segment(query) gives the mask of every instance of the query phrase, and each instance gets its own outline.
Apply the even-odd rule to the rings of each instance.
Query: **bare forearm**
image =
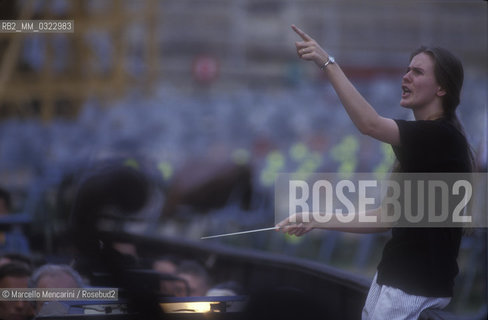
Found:
[[[357,90],[343,72],[338,64],[333,64],[328,66],[325,70],[327,76],[338,96],[346,111],[353,122],[360,132],[364,134],[370,134],[375,122],[379,119],[379,115]]]
[[[354,213],[348,213],[347,216],[342,216],[338,214],[323,214],[315,212],[303,212],[294,214],[278,223],[276,227],[283,232],[293,235],[300,236],[314,229],[321,229],[334,230],[353,233],[376,233],[388,231],[391,227],[391,225],[383,223],[365,223],[360,219],[365,219],[366,216],[370,218],[373,217],[375,221],[382,221],[379,218],[381,214],[381,206],[379,208],[367,211],[362,214]]]
[[[319,67],[323,68],[340,99],[349,116],[360,132],[379,140],[394,145],[399,145],[400,141],[398,126],[392,119],[388,119],[380,116],[356,89],[349,80],[338,65],[331,60],[329,54],[322,49],[313,38],[312,38],[297,27],[293,25],[292,29],[300,36],[303,41],[296,42],[297,54],[302,60],[312,61]]]
[[[314,229],[319,229],[334,230],[352,233],[376,233],[388,231],[391,227],[391,225],[383,223],[384,224],[376,223],[366,223],[362,221],[360,215],[364,217],[375,218],[376,221],[380,221],[381,207],[375,209],[369,210],[361,214],[353,212],[347,214],[349,222],[346,222],[344,217],[341,217],[337,214],[329,214],[330,220],[321,222],[319,219],[315,218],[313,214],[308,214],[311,218],[311,223]]]

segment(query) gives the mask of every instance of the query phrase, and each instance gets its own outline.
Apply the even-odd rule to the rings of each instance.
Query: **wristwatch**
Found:
[[[323,70],[330,64],[334,64],[335,62],[335,61],[334,57],[330,56],[329,56],[327,61],[319,68],[322,70]]]

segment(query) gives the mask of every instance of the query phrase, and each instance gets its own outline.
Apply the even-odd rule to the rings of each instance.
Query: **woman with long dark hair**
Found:
[[[355,88],[345,75],[333,57],[320,47],[315,40],[295,26],[291,27],[303,40],[296,43],[297,53],[301,59],[315,62],[325,73],[339,97],[347,113],[360,132],[383,142],[391,144],[397,158],[396,172],[408,173],[469,172],[473,170],[473,157],[463,129],[455,112],[459,103],[464,74],[461,62],[446,49],[421,47],[411,55],[410,62],[402,79],[400,106],[412,110],[416,121],[395,120],[380,116]],[[391,238],[385,246],[362,313],[362,319],[417,319],[422,310],[429,308],[445,308],[450,301],[453,293],[454,279],[458,272],[457,257],[462,234],[462,228],[393,228]],[[339,230],[362,233],[387,231],[384,226],[376,228],[355,228],[347,225],[343,228],[304,219],[304,213],[297,213],[294,217],[283,220],[277,226],[280,230],[289,234],[300,236],[315,228]],[[381,215],[382,207],[367,212],[368,216]]]

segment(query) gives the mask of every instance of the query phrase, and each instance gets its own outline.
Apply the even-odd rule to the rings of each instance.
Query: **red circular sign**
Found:
[[[195,79],[199,82],[204,83],[210,83],[214,81],[218,77],[219,69],[218,61],[214,58],[209,56],[199,56],[194,60],[193,67],[193,75]]]

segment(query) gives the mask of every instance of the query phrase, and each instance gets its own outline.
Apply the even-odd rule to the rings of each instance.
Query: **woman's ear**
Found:
[[[441,87],[438,87],[438,89],[436,93],[437,96],[441,97],[445,95],[447,93],[446,90]]]

